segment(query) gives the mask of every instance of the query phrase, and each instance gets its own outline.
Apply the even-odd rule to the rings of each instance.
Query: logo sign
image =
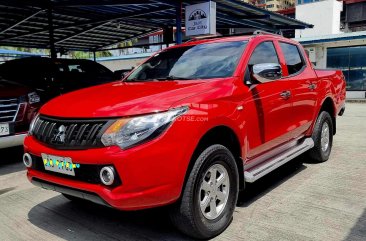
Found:
[[[66,131],[66,127],[63,125],[61,125],[58,129],[57,133],[54,136],[53,140],[56,142],[60,143],[64,143],[65,141]]]
[[[216,3],[211,1],[209,2],[192,5],[186,6],[185,13],[186,13],[185,20],[186,32],[186,36],[209,35],[216,34]]]

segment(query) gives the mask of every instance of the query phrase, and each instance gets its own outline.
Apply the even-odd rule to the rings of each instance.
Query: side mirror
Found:
[[[252,77],[259,82],[262,83],[272,82],[273,81],[282,78],[282,70],[280,65],[276,63],[263,63],[259,64],[253,65],[252,73]]]

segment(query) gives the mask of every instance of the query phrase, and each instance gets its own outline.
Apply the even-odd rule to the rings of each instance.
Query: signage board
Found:
[[[216,3],[212,1],[208,2],[186,6],[185,13],[186,14],[185,18],[186,36],[209,35],[216,34]]]

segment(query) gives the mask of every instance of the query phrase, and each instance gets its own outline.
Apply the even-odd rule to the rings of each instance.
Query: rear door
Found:
[[[252,84],[249,89],[248,97],[246,101],[244,109],[247,116],[247,124],[248,152],[247,157],[251,159],[280,145],[288,141],[291,137],[288,133],[291,123],[289,120],[292,113],[292,104],[290,96],[286,96],[282,93],[287,93],[290,91],[289,80],[283,79],[279,79],[272,82]],[[251,75],[253,65],[258,64],[270,63],[279,64],[280,62],[274,43],[271,41],[266,41],[258,44],[252,53],[247,67],[246,78]]]
[[[289,130],[294,137],[298,137],[305,133],[309,128],[312,122],[314,114],[317,97],[317,76],[311,67],[307,64],[302,51],[297,45],[287,42],[281,42],[280,40],[279,45],[285,59],[288,76],[284,78],[291,83],[291,91],[293,106],[290,120],[291,124]]]

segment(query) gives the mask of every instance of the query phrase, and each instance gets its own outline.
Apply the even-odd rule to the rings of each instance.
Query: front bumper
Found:
[[[175,132],[168,132],[154,140],[136,147],[126,150],[122,150],[117,146],[82,150],[58,150],[48,147],[41,143],[31,136],[26,137],[24,144],[25,152],[29,153],[34,156],[41,157],[41,153],[63,157],[70,157],[74,164],[87,165],[96,165],[100,166],[113,165],[120,179],[121,184],[117,186],[106,186],[100,183],[95,183],[74,179],[67,176],[57,175],[32,168],[28,168],[27,176],[30,181],[36,184],[47,183],[46,188],[61,192],[65,192],[65,188],[70,188],[78,192],[91,194],[100,198],[108,205],[121,210],[135,210],[155,207],[169,204],[175,202],[180,196],[186,172],[190,159],[195,147],[195,143],[187,141],[191,137],[183,134],[181,138],[173,134]],[[39,185],[45,188],[45,184]]]
[[[9,136],[1,137],[0,138],[0,149],[12,147],[16,146],[20,146],[22,145],[27,134],[25,133],[21,134],[17,134]]]
[[[40,179],[35,178],[30,182],[36,186],[49,190],[51,190],[62,193],[66,194],[83,199],[102,205],[104,205],[110,207],[106,202],[97,195],[93,193],[82,191],[68,187],[63,186],[55,184],[40,180]]]

